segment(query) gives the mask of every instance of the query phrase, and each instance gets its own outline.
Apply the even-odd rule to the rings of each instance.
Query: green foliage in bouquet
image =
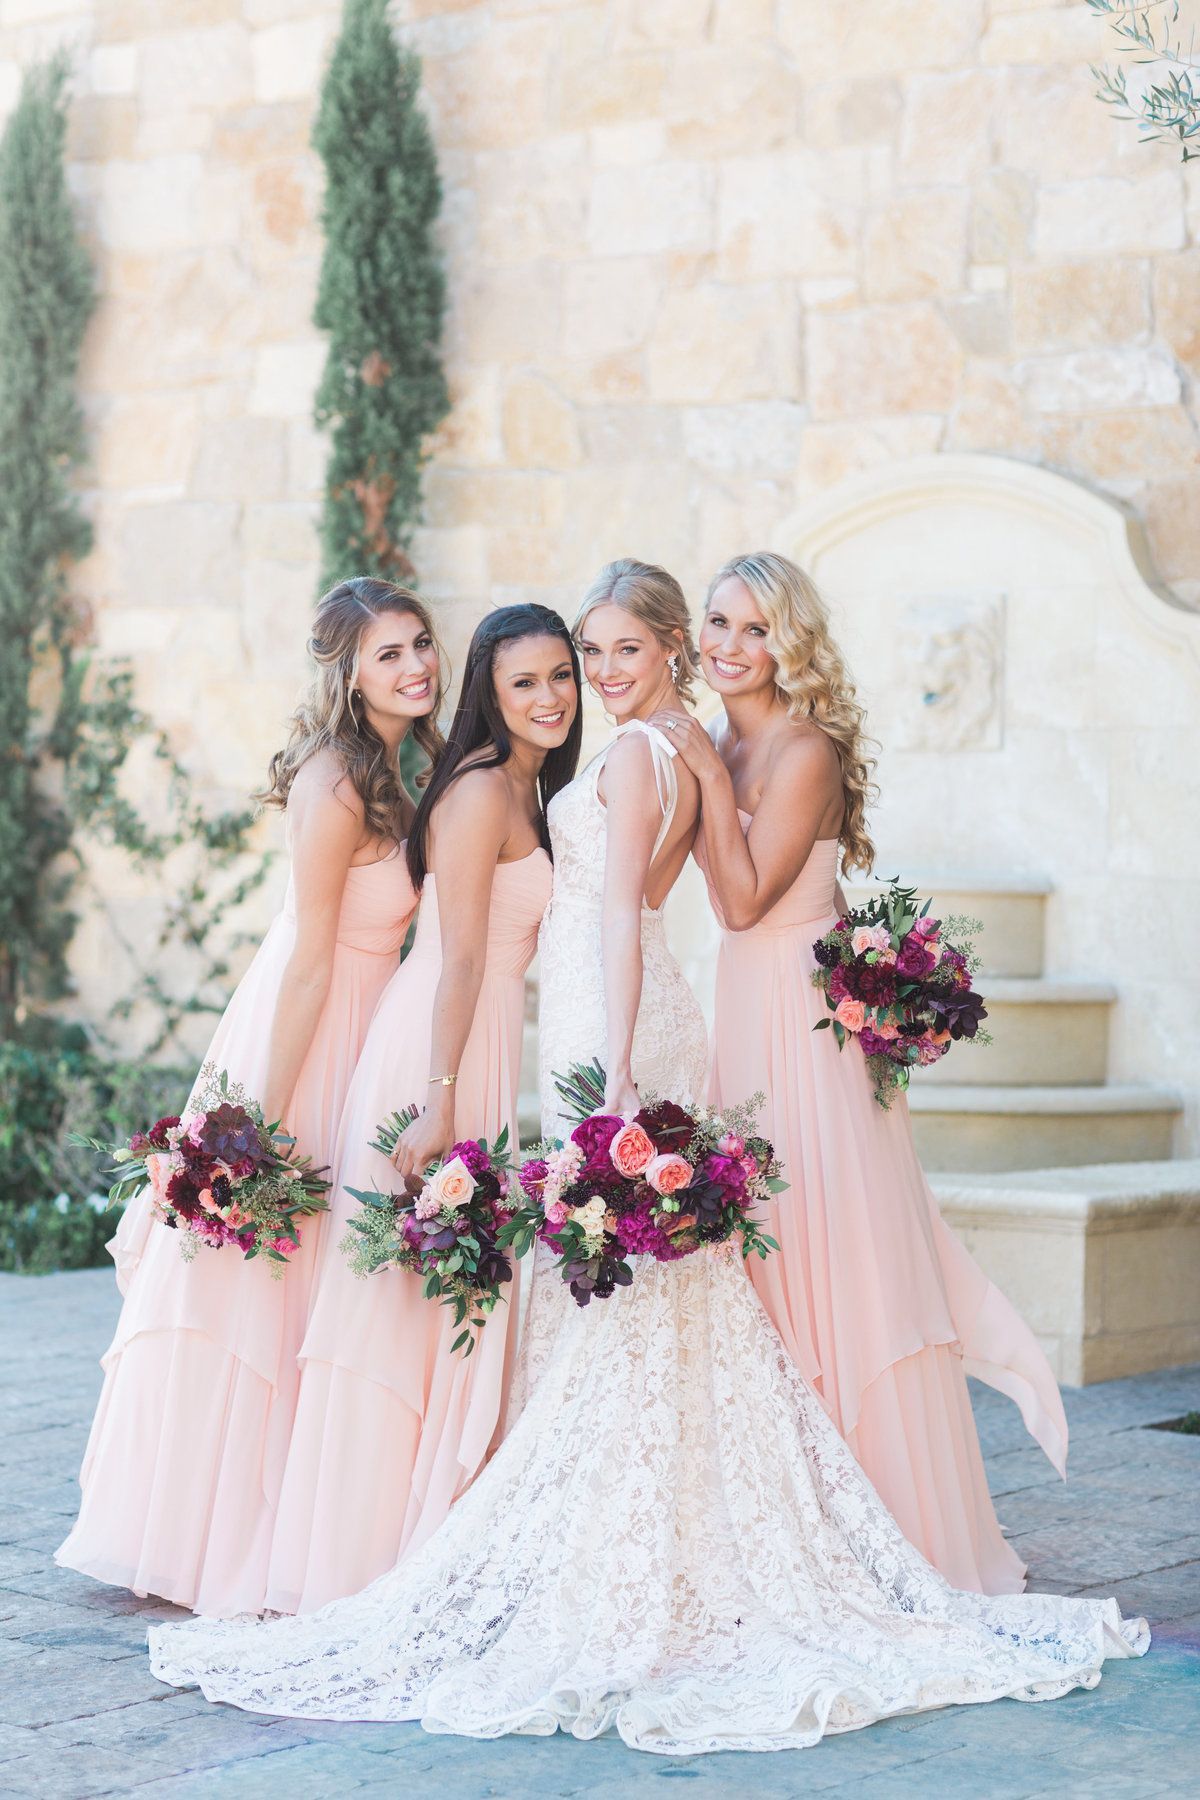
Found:
[[[160,862],[186,846],[194,853],[188,866],[174,869],[157,945],[187,967],[183,994],[171,994],[154,972],[146,943],[125,946],[133,970],[121,1010],[149,1000],[158,1024],[146,1054],[156,1055],[186,1013],[223,1007],[227,964],[204,949],[208,932],[264,878],[262,858],[248,874],[238,871],[253,815],[248,811],[210,815],[192,798],[187,775],[161,732],[133,701],[133,671],[125,664],[99,664],[92,651],[90,611],[70,592],[69,567],[91,549],[91,531],[73,485],[86,448],[76,381],[83,336],[93,305],[92,271],[76,232],[64,168],[67,62],[60,55],[29,70],[0,142],[0,540],[0,1036],[35,1043],[37,1010],[69,994],[68,951],[77,923],[77,892],[90,880],[84,846],[90,840],[118,847],[142,867]],[[122,793],[120,775],[133,748],[147,748],[164,779],[155,823]]]
[[[346,0],[342,26],[323,85],[313,140],[327,171],[323,219],[326,242],[314,319],[330,335],[327,360],[315,401],[315,423],[332,435],[321,524],[323,590],[353,572],[405,583],[416,577],[409,550],[419,516],[426,441],[450,408],[439,351],[445,307],[445,279],[434,231],[442,197],[435,147],[419,102],[420,61],[398,42],[388,16],[387,0]],[[419,752],[410,740],[401,756],[405,777],[411,778]]]

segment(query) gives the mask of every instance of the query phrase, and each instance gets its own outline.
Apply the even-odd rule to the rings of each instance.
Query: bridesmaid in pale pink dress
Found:
[[[566,625],[543,606],[515,605],[490,613],[474,634],[445,752],[422,800],[408,840],[409,872],[424,896],[414,947],[381,999],[348,1096],[335,1159],[335,1183],[312,1316],[301,1354],[301,1387],[272,1552],[267,1606],[280,1611],[308,1611],[363,1587],[431,1534],[482,1466],[498,1431],[519,1318],[516,1282],[487,1322],[469,1359],[449,1349],[456,1332],[449,1309],[423,1297],[417,1276],[391,1268],[364,1280],[354,1277],[338,1245],[356,1203],[348,1189],[393,1191],[464,1136],[494,1139],[505,1125],[514,1144],[526,973],[552,885],[544,807],[574,773],[580,737],[578,664]],[[399,1141],[392,1163],[369,1147],[379,1123],[407,1104],[424,1108]]]
[[[1054,1377],[1031,1332],[943,1223],[915,1153],[905,1100],[885,1111],[875,1102],[862,1055],[812,1027],[827,1014],[823,996],[812,986],[813,944],[839,915],[838,866],[868,868],[874,852],[863,819],[870,783],[859,708],[820,599],[804,573],[782,556],[764,552],[727,563],[712,582],[699,644],[704,673],[726,708],[711,738],[694,720],[675,724],[671,739],[702,784],[702,819],[696,849],[723,932],[717,974],[710,1099],[721,1105],[762,1089],[768,1097],[764,1124],[782,1159],[789,1190],[768,1210],[781,1253],[750,1264],[751,1277],[777,1329],[906,1535],[955,1587],[994,1593],[1021,1591],[1025,1568],[1001,1535],[989,1496],[965,1378],[974,1373],[1016,1400],[1028,1427],[1061,1473],[1065,1465],[1066,1423]]]
[[[266,802],[286,808],[291,877],[285,901],[221,1020],[206,1057],[261,1102],[267,1120],[279,1119],[316,1166],[329,1166],[346,1091],[377,1000],[395,968],[416,900],[402,845],[414,805],[400,782],[398,751],[409,731],[431,757],[441,749],[436,720],[441,697],[439,652],[428,611],[415,594],[364,576],[338,585],[320,603],[309,645],[317,668],[312,692],[294,718],[289,746],[274,758]],[[264,1261],[245,1262],[230,1248],[182,1260],[177,1234],[152,1220],[147,1193],[132,1201],[110,1247],[126,1301],[104,1365],[105,1380],[83,1465],[81,1514],[56,1560],[95,1578],[218,1616],[258,1611],[263,1605],[272,1526],[298,1387],[297,1364],[326,1214],[303,1223],[299,1248],[277,1281]]]

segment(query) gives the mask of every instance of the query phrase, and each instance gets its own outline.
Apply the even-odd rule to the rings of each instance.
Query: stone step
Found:
[[[948,1172],[930,1177],[943,1217],[1036,1333],[1059,1380],[1074,1386],[1185,1364],[1200,1358],[1200,1159],[1029,1170],[996,1174]]]
[[[1096,1086],[914,1085],[908,1091],[915,1141],[923,1164],[928,1170],[984,1172],[1170,1159],[1176,1119],[1183,1103],[1173,1090],[1143,1086]]]
[[[945,1058],[913,1077],[923,1086],[941,1087],[977,1084],[983,1078],[990,1085],[1043,1084],[1083,1085],[1103,1083],[1107,1076],[1109,1014],[1118,992],[1110,984],[1065,980],[980,976],[977,981],[988,1005],[986,1027],[994,1040],[989,1046],[955,1045]]]
[[[1043,914],[1045,898],[1052,891],[1050,882],[1034,877],[971,875],[955,872],[914,875],[906,872],[901,875],[903,882],[934,901],[933,913],[940,918],[954,913],[979,919],[983,927],[976,939],[984,970],[991,975],[1018,977],[1039,977],[1043,970]],[[886,883],[870,882],[845,887],[851,905],[859,905],[886,887]]]

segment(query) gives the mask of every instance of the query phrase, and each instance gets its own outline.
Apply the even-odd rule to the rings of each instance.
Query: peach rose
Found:
[[[893,1040],[899,1036],[899,1026],[893,1018],[889,1017],[879,1019],[874,1028],[876,1035],[887,1040]]]
[[[475,1182],[461,1157],[454,1157],[445,1163],[432,1178],[429,1188],[441,1205],[453,1210],[467,1204],[475,1188]]]
[[[656,1154],[644,1170],[645,1179],[656,1192],[663,1195],[669,1195],[686,1186],[691,1179],[693,1172],[692,1165],[682,1156],[673,1152]]]
[[[150,1187],[155,1201],[165,1204],[167,1187],[173,1175],[172,1159],[169,1154],[155,1153],[146,1157],[146,1168]]]
[[[951,1035],[948,1029],[944,1029],[933,1032],[931,1041],[936,1045],[942,1045],[946,1044],[950,1041]]]
[[[851,946],[853,953],[857,955],[873,950],[880,952],[890,947],[890,934],[885,925],[880,924],[872,926],[861,926],[855,929],[852,935]]]
[[[654,1145],[645,1130],[634,1121],[622,1126],[609,1143],[609,1156],[614,1166],[624,1178],[633,1179],[644,1172],[655,1155]]]
[[[845,998],[837,1006],[834,1017],[844,1028],[853,1033],[861,1031],[865,1022],[865,1007],[861,1001]]]

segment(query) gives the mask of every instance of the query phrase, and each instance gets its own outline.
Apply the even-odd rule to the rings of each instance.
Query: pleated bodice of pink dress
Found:
[[[379,1124],[404,1105],[425,1105],[430,1074],[431,1032],[442,959],[436,881],[426,878],[415,944],[380,1001],[347,1101],[335,1159],[335,1185],[312,1315],[301,1353],[301,1388],[272,1549],[267,1605],[278,1612],[307,1611],[359,1590],[432,1534],[487,1459],[500,1423],[519,1323],[516,1294],[496,1307],[469,1359],[449,1350],[457,1331],[449,1309],[423,1297],[417,1276],[392,1268],[362,1280],[353,1274],[338,1246],[356,1202],[347,1189],[396,1191],[399,1179],[389,1161],[369,1146]],[[485,975],[455,1088],[455,1134],[493,1140],[506,1125],[514,1145],[525,979],[551,889],[551,861],[540,848],[524,859],[497,865],[491,897]]]
[[[297,1363],[328,1214],[305,1222],[298,1251],[278,1280],[264,1260],[246,1262],[231,1249],[201,1249],[192,1262],[183,1261],[177,1234],[152,1220],[148,1193],[132,1200],[110,1245],[125,1301],[113,1341],[102,1361],[104,1381],[81,1472],[82,1502],[77,1523],[56,1556],[59,1562],[101,1580],[219,1616],[258,1611],[263,1605],[273,1522],[298,1388]],[[286,1115],[300,1152],[329,1167],[345,1098],[377,1002],[395,968],[416,900],[401,850],[348,870],[339,918],[329,993]],[[205,1058],[261,1100],[274,1011],[296,936],[295,894],[290,882],[285,901],[220,1021]]]
[[[898,1097],[887,1112],[876,1103],[862,1054],[850,1043],[840,1053],[832,1032],[813,1029],[828,1014],[823,995],[812,985],[813,943],[836,923],[837,841],[820,840],[793,885],[756,926],[742,932],[721,929],[710,1067],[710,1100],[728,1105],[761,1089],[768,1097],[762,1125],[776,1146],[789,1187],[767,1210],[780,1253],[747,1264],[756,1288],[781,1337],[907,1537],[954,1587],[992,1593],[1020,1592],[1025,1568],[1000,1531],[990,1499],[965,1377],[973,1373],[1015,1400],[1029,1430],[1061,1473],[1065,1467],[1067,1427],[1055,1379],[1031,1331],[943,1222],[915,1151],[906,1100]],[[702,824],[695,849],[719,920],[722,916],[709,871]]]

